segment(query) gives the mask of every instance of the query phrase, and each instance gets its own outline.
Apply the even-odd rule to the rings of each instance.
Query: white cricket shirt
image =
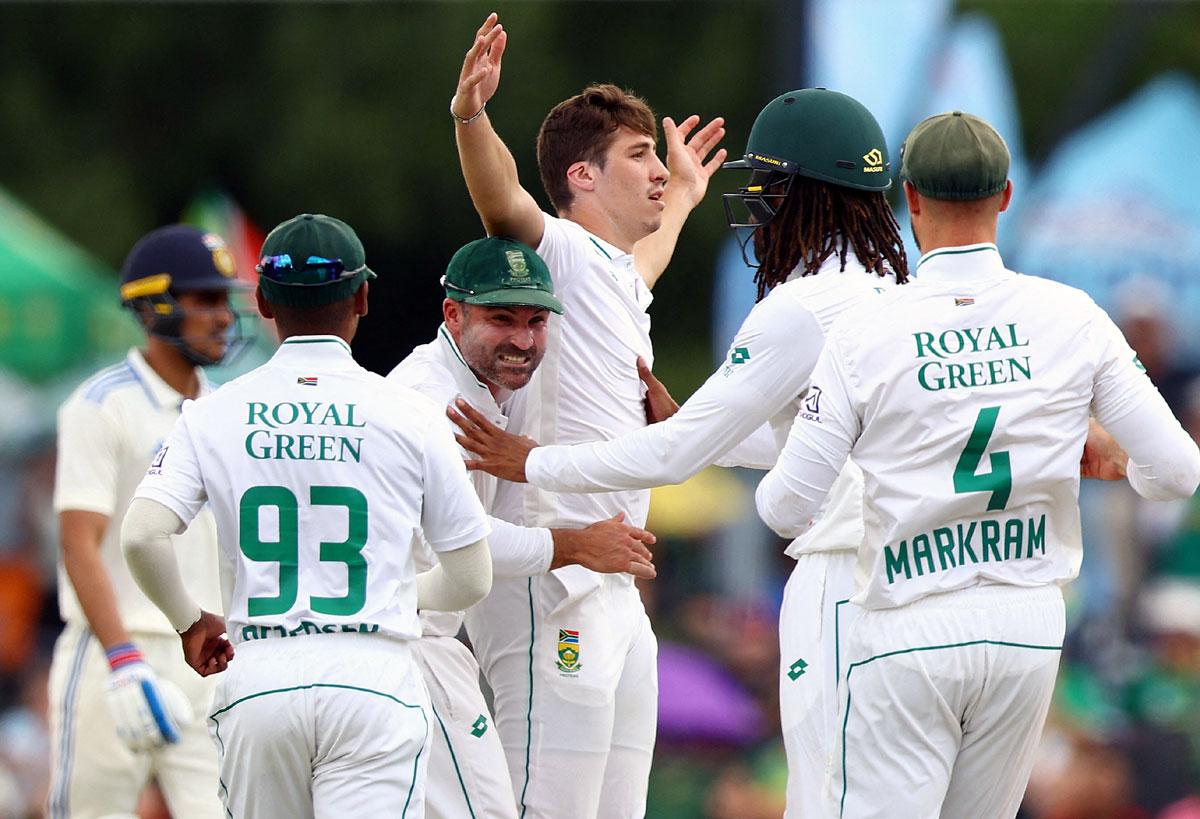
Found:
[[[1091,413],[1131,455],[1130,478],[1135,489],[1200,470],[1200,455],[1150,382],[1117,327],[1081,290],[1007,270],[993,244],[938,249],[921,258],[918,280],[847,312],[833,327],[812,377],[812,385],[779,462],[758,488],[757,503],[764,521],[783,534],[803,525],[850,453],[865,475],[864,512],[866,535],[858,560],[856,601],[872,609],[901,605],[928,594],[990,582],[1029,586],[1067,582],[1077,574],[1081,558],[1078,496],[1080,461]]]
[[[480,380],[466,362],[447,327],[442,324],[434,341],[417,347],[388,374],[388,380],[412,389],[428,398],[443,409],[443,418],[452,432],[456,431],[444,414],[444,409],[460,396],[500,429],[506,428],[509,421],[487,385]],[[489,543],[495,575],[499,577],[520,577],[546,573],[554,556],[551,532],[544,528],[524,528],[496,518],[490,518],[491,532]],[[464,620],[462,612],[421,611],[423,635],[455,636]],[[478,470],[467,473],[485,510],[489,512],[493,505],[498,479],[483,471]],[[417,572],[432,569],[436,559],[422,539],[413,550]],[[500,397],[511,395],[507,390]]]
[[[143,593],[130,574],[120,546],[120,522],[146,470],[179,416],[184,397],[162,380],[135,349],[129,352],[124,362],[96,373],[75,390],[58,410],[57,463],[53,504],[56,512],[75,510],[99,513],[110,518],[100,545],[100,555],[110,579],[123,625],[129,632],[175,634],[168,620]],[[194,526],[185,533],[172,538],[188,590],[206,610],[220,611],[216,531],[210,511],[198,512]],[[66,623],[88,626],[70,581],[60,562],[58,579],[59,613]],[[202,371],[197,371],[203,396],[210,389]]]
[[[667,420],[606,441],[568,446],[543,446],[532,450],[525,466],[528,482],[546,489],[580,492],[653,487],[681,482],[722,458],[765,423],[769,423],[777,441],[775,452],[782,448],[829,327],[839,315],[863,299],[883,294],[895,286],[894,276],[870,273],[853,257],[848,258],[843,272],[839,256],[829,258],[814,276],[794,276],[773,289],[748,315],[732,343],[724,364]],[[792,545],[788,551],[793,557],[803,552],[856,548],[861,540],[861,483],[856,483],[853,464],[834,498],[840,513]]]
[[[536,249],[551,271],[556,296],[564,305],[565,315],[550,315],[546,355],[528,385],[514,394],[508,405],[509,428],[543,443],[572,443],[609,439],[645,426],[644,390],[635,365],[639,355],[652,364],[653,354],[647,308],[653,297],[632,263],[634,258],[570,221],[545,214],[544,236]],[[644,527],[649,507],[649,490],[611,492],[600,494],[553,494],[527,484],[499,483],[493,515],[529,526],[579,528],[624,512],[629,524]],[[597,575],[582,567],[571,566],[556,570],[558,577],[581,592],[600,583]],[[622,582],[633,582],[627,575]]]
[[[404,640],[420,637],[412,544],[423,535],[434,552],[452,551],[487,536],[487,521],[439,407],[413,391],[367,371],[354,362],[348,344],[332,335],[288,338],[268,362],[203,399],[187,404],[167,443],[135,493],[168,506],[187,523],[207,499],[216,518],[222,556],[233,582],[225,615],[231,641],[336,631],[378,632]]]

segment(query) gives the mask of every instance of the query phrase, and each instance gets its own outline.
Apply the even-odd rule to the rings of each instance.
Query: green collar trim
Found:
[[[933,258],[945,255],[958,255],[969,254],[987,251],[998,252],[996,245],[989,243],[958,249],[947,249],[934,251],[925,256],[918,262],[917,269]]]
[[[614,258],[604,248],[594,237],[589,236],[589,239],[594,246],[611,262]]]
[[[282,342],[283,345],[314,344],[336,344],[341,346],[347,353],[351,353],[351,348],[344,340],[334,337],[321,337],[311,336],[309,337],[292,337]]]
[[[467,363],[458,348],[453,338],[449,333],[444,323],[439,328],[439,334],[446,342],[453,354],[460,364],[470,372],[476,383],[482,389],[488,389],[487,385],[480,381],[473,370]]]

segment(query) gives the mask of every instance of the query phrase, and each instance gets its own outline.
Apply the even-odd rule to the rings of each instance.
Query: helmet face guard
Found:
[[[747,266],[757,269],[759,261],[751,243],[757,231],[772,221],[786,198],[794,180],[794,174],[774,170],[754,169],[747,184],[736,192],[721,194],[727,221]]]
[[[186,359],[197,366],[207,366],[234,362],[256,338],[254,330],[255,311],[233,303],[234,296],[242,292],[242,288],[229,287],[231,303],[225,307],[203,308],[184,308],[170,291],[140,296],[123,300],[123,305],[139,317],[147,334],[175,346]],[[222,355],[215,358],[199,351],[193,344],[207,339],[181,335],[184,319],[188,314],[223,312],[231,316],[230,326],[224,331],[225,348]]]

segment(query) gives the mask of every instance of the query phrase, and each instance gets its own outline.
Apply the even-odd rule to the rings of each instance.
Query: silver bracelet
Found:
[[[456,99],[456,95],[451,97],[450,106],[450,114],[457,123],[463,125],[469,125],[479,118],[484,112],[486,108],[486,102],[484,102],[480,109],[474,114],[466,119],[456,114],[453,108],[453,104]]]

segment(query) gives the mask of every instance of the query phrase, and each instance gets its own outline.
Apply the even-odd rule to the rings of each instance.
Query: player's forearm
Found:
[[[683,482],[716,461],[767,419],[774,406],[753,389],[730,389],[717,377],[713,377],[670,418],[608,441],[587,444],[539,447],[531,451],[525,466],[526,479],[531,484],[550,491],[595,492],[650,488]]]
[[[174,512],[162,504],[145,498],[134,498],[126,515],[121,530],[121,545],[132,576],[146,595],[166,616],[176,631],[184,631],[199,619],[201,611],[184,584],[170,536],[181,530],[183,523]]]
[[[99,551],[99,540],[72,539],[64,532],[62,543],[62,555],[63,565],[90,629],[105,649],[130,641],[120,615],[110,578]]]
[[[467,125],[455,123],[456,141],[463,176],[473,203],[489,234],[510,236],[535,248],[540,241],[543,228],[541,212],[534,200],[521,185],[515,160],[490,123],[488,116],[485,112],[479,119]]]
[[[1164,501],[1189,498],[1195,493],[1200,482],[1200,452],[1195,441],[1184,431],[1156,390],[1139,405],[1119,419],[1099,418],[1101,423],[1128,455],[1127,479],[1136,492],[1147,499]]]
[[[439,563],[431,570],[417,575],[417,605],[419,610],[448,611],[460,611],[468,608],[483,599],[491,589],[493,577],[491,556],[487,539],[484,538],[459,549],[437,553]]]
[[[491,553],[494,576],[500,578],[516,578],[540,575],[548,571],[555,553],[555,545],[549,529],[519,526],[496,518],[489,518],[491,530],[488,540]]]
[[[798,420],[776,464],[760,483],[755,493],[756,509],[766,525],[782,537],[795,538],[807,530],[850,454],[852,442],[845,437],[815,424],[803,424]]]
[[[662,214],[662,221],[658,229],[635,243],[633,247],[634,266],[645,282],[648,288],[652,289],[672,258],[681,230],[695,205],[682,193],[673,194],[669,184],[663,196],[665,208]]]

